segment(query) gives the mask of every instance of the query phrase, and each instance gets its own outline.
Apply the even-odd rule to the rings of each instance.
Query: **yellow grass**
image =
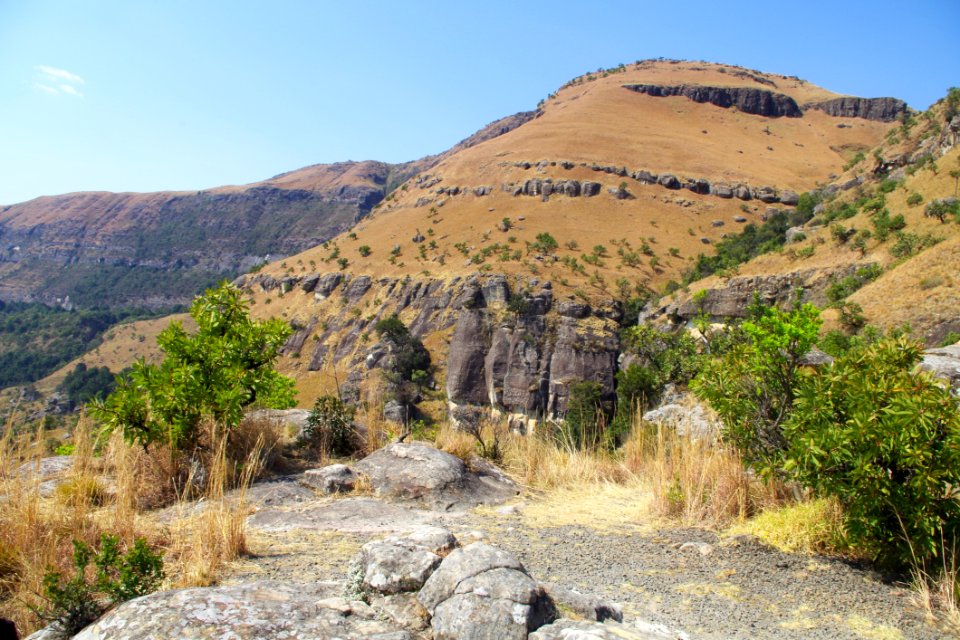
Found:
[[[244,495],[264,460],[262,435],[250,448],[239,473],[227,457],[227,443],[222,439],[215,443],[203,483],[186,480],[176,512],[192,515],[165,525],[144,510],[169,500],[167,489],[179,475],[170,452],[159,449],[148,451],[125,444],[117,433],[104,445],[102,454],[95,454],[95,439],[90,422],[82,416],[71,438],[74,444],[73,465],[48,496],[42,490],[42,482],[35,470],[39,468],[45,436],[42,430],[29,437],[15,437],[12,420],[6,427],[0,445],[0,615],[14,620],[22,634],[29,634],[41,624],[28,607],[42,606],[43,576],[52,569],[72,577],[72,541],[80,540],[96,548],[103,533],[117,535],[126,546],[139,536],[164,551],[167,586],[209,584],[224,565],[246,551],[245,519],[250,510]],[[193,487],[204,485],[202,507],[192,501]]]

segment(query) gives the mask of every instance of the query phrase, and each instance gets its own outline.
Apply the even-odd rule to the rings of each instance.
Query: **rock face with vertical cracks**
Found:
[[[894,98],[887,97],[881,98],[861,98],[847,96],[821,102],[804,105],[804,109],[816,109],[836,117],[848,117],[887,122],[895,121],[902,113],[907,112],[908,106],[904,101]]]
[[[723,108],[735,107],[745,113],[769,117],[802,117],[802,111],[793,98],[787,95],[750,87],[716,87],[696,85],[676,85],[672,86],[648,84],[626,84],[624,89],[656,97],[682,96],[699,103],[708,103]]]

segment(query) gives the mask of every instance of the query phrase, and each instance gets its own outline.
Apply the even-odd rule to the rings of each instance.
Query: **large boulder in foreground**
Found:
[[[393,443],[373,453],[354,465],[355,470],[368,476],[375,493],[381,497],[417,502],[428,508],[444,510],[457,510],[471,508],[480,504],[496,504],[515,496],[518,490],[515,484],[493,467],[480,466],[480,470],[469,469],[461,459],[423,443],[414,442],[410,443]]]
[[[555,619],[556,609],[544,590],[528,575],[520,562],[506,551],[478,542],[454,551],[442,561],[439,567],[427,580],[417,597],[419,601],[432,617],[431,622],[434,640],[526,640],[528,633]]]
[[[341,586],[333,584],[295,584],[256,582],[240,585],[159,592],[124,603],[76,636],[74,640],[112,640],[149,639],[210,640],[224,638],[235,640],[257,640],[265,638],[283,638],[287,640],[412,640],[415,636],[391,623],[381,620],[371,607],[361,602],[347,600],[339,596]]]

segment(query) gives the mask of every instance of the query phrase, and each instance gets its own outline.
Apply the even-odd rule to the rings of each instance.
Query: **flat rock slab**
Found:
[[[364,603],[348,601],[339,596],[340,586],[333,584],[312,585],[257,582],[242,585],[169,591],[156,593],[124,603],[76,636],[74,640],[162,640],[175,638],[185,640],[258,640],[268,638],[282,638],[286,640],[411,640],[417,637],[391,623],[381,620],[373,609]]]
[[[251,528],[267,532],[299,529],[321,531],[336,531],[359,534],[401,533],[424,525],[437,524],[443,520],[440,514],[420,509],[413,509],[374,498],[346,498],[321,500],[297,509],[288,510],[265,508],[252,515],[246,522]]]
[[[354,469],[368,476],[377,495],[391,500],[415,503],[428,508],[444,511],[456,511],[465,510],[481,504],[498,504],[518,494],[518,487],[501,472],[485,465],[475,469],[469,468],[459,458],[423,443],[412,442],[408,443],[393,443],[373,453],[354,465]]]

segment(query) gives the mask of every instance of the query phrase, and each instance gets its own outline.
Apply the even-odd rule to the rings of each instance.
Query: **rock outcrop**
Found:
[[[478,542],[452,552],[426,581],[417,598],[431,616],[431,624],[435,640],[526,640],[529,633],[556,618],[556,610],[546,593],[527,573],[522,564],[510,554],[493,546]]]
[[[802,117],[802,111],[793,98],[787,95],[750,87],[717,87],[694,85],[680,85],[628,84],[622,86],[628,90],[656,97],[682,96],[699,103],[707,103],[723,108],[736,107],[741,112],[768,117]]]
[[[960,343],[948,346],[925,351],[923,359],[920,364],[920,368],[945,381],[956,394],[960,395]]]
[[[863,98],[846,96],[815,103],[805,104],[804,109],[815,109],[836,117],[860,118],[870,120],[889,122],[896,120],[900,115],[908,111],[908,106],[904,101],[894,98],[887,97],[881,98]]]
[[[445,511],[466,509],[481,504],[493,504],[502,502],[516,495],[518,488],[507,477],[484,469],[478,470],[468,469],[462,460],[452,455],[422,443],[393,443],[371,454],[353,466],[354,470],[368,476],[376,495],[386,498],[418,503],[424,506]]]
[[[412,640],[415,636],[395,623],[385,622],[372,607],[358,600],[348,600],[340,596],[341,586],[335,583],[297,584],[256,582],[238,585],[159,592],[124,603],[75,636],[75,640],[129,640],[133,638],[176,638],[184,640],[208,640],[212,638],[231,638],[235,640],[260,640],[264,638],[284,638],[292,640]]]

